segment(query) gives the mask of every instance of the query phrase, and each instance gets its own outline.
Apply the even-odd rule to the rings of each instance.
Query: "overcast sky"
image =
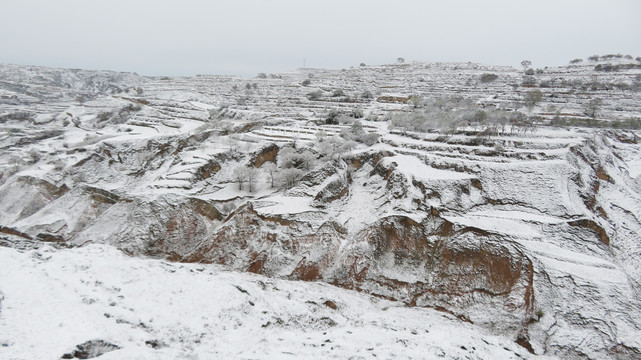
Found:
[[[519,66],[520,60],[529,59],[537,67],[567,64],[573,58],[585,58],[594,54],[620,53],[641,56],[641,0],[544,0],[532,1],[510,0],[388,1],[368,0],[228,0],[0,0],[0,62],[58,67],[128,71],[146,75],[174,75],[223,74],[245,76],[291,70],[304,66],[337,69],[357,66],[362,62],[369,64],[392,63],[400,56],[409,61],[454,61]]]

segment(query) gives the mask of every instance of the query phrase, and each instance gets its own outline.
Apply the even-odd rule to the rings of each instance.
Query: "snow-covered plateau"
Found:
[[[146,77],[134,74],[0,64],[0,359],[49,359],[72,358],[131,359],[443,358],[450,359],[641,359],[641,67],[636,60],[607,55],[597,61],[528,71],[469,63],[408,63],[335,70],[305,69],[247,79],[220,76]]]

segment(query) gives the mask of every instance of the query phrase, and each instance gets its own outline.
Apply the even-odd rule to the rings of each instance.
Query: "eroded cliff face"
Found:
[[[421,223],[404,216],[390,216],[382,219],[355,234],[350,234],[336,222],[326,222],[317,228],[295,217],[269,216],[258,214],[250,203],[231,214],[215,232],[202,239],[195,249],[177,260],[181,261],[225,264],[236,270],[309,281],[322,280],[344,288],[357,290],[388,299],[401,301],[410,306],[428,306],[452,313],[464,320],[487,326],[516,337],[527,329],[527,325],[533,315],[534,298],[533,283],[534,270],[531,260],[510,240],[477,228],[459,227],[435,215]]]
[[[153,195],[107,190],[98,185],[73,185],[23,176],[2,185],[2,232],[27,238],[74,246],[95,242],[112,244],[130,255],[143,255],[175,261],[223,264],[235,270],[306,281],[321,281],[414,306],[435,308],[514,339],[531,352],[584,356],[637,356],[637,341],[625,334],[638,333],[639,305],[637,271],[639,245],[633,232],[638,228],[638,184],[623,171],[610,137],[571,147],[566,159],[537,164],[523,171],[500,164],[474,167],[430,166],[428,157],[408,166],[427,166],[412,173],[408,170],[407,157],[390,150],[367,152],[344,160],[333,160],[303,176],[297,186],[281,194],[206,200],[196,196],[161,193]],[[82,154],[84,161],[74,164],[72,176],[83,174],[112,178],[132,156],[124,148],[108,151],[99,146],[94,154]],[[149,180],[151,172],[180,164],[180,142],[164,141],[142,146],[153,149],[140,164],[146,172],[127,171],[123,183]],[[206,182],[226,173],[239,157],[223,155],[195,165],[191,186],[210,186]],[[307,205],[300,211],[273,211],[273,206],[302,200]],[[575,337],[579,334],[595,339],[588,348],[579,351],[571,346]],[[253,159],[275,152],[273,147],[256,152]],[[522,187],[505,189],[507,182],[520,179]],[[357,214],[365,208],[371,221],[363,221]],[[256,164],[249,155],[247,166]],[[425,174],[431,168],[438,173]],[[534,198],[527,193],[541,193]]]

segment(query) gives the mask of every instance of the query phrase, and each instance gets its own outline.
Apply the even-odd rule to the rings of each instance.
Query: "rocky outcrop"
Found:
[[[276,163],[277,156],[279,151],[278,145],[274,144],[270,144],[270,145],[262,149],[255,155],[251,161],[251,164],[256,168],[261,167],[264,163],[269,161]]]
[[[63,191],[52,186],[42,186],[44,182],[31,180],[29,186],[24,188],[26,193],[37,194],[43,198],[50,201],[29,216],[23,217],[13,223],[14,227],[0,226],[0,232],[28,239],[74,245],[81,245],[89,242],[110,243],[131,254],[142,255],[178,260],[206,237],[212,227],[223,220],[222,215],[212,203],[196,198],[168,196],[153,198],[139,197],[124,197],[100,188],[89,186],[79,187],[66,193],[58,198],[53,199],[52,192],[58,195]]]
[[[346,163],[350,164],[354,169],[360,169],[363,165],[368,164],[374,168],[379,162],[382,158],[387,157],[394,156],[395,153],[388,151],[366,151],[368,152],[363,152],[346,156],[344,159]]]
[[[196,198],[179,198],[172,196],[165,196],[154,199],[141,198],[115,204],[105,211],[92,223],[70,239],[73,244],[83,244],[87,242],[97,242],[113,244],[127,253],[134,255],[142,255],[173,260],[178,260],[191,251],[210,233],[211,229],[222,219],[222,215],[213,204]]]
[[[16,230],[26,236],[49,242],[64,242],[72,238],[87,227],[95,223],[104,212],[115,204],[121,202],[128,202],[129,200],[109,191],[90,186],[76,188],[53,200],[27,217],[22,218],[14,223]],[[32,185],[37,189],[40,185]],[[35,188],[27,191],[34,192]],[[65,211],[60,211],[61,207]]]
[[[199,167],[194,175],[194,181],[201,181],[207,179],[211,177],[222,169],[220,163],[213,159],[208,161],[205,165]]]
[[[90,340],[76,346],[76,349],[69,353],[64,354],[60,359],[90,359],[98,357],[106,353],[120,349],[120,347],[118,346],[103,340]]]
[[[0,205],[0,223],[10,224],[16,221],[30,216],[52,202],[66,194],[70,190],[65,184],[57,185],[51,182],[38,178],[30,176],[20,176],[12,182],[4,184],[0,189],[0,197],[2,201]]]
[[[253,207],[250,202],[234,211],[215,232],[203,241],[190,253],[182,258],[181,261],[225,264],[239,270],[248,270],[252,272],[270,275],[288,276],[297,274],[302,278],[308,278],[307,273],[312,270],[303,270],[319,265],[322,269],[327,268],[336,255],[344,231],[338,225],[329,223],[316,229],[306,222],[274,215],[260,215]]]
[[[298,182],[298,187],[302,187],[309,188],[314,187],[320,185],[333,175],[345,170],[346,164],[342,161],[333,160],[326,163],[318,169],[310,171],[305,174],[301,178]]]
[[[349,193],[349,184],[346,179],[337,177],[332,180],[320,191],[316,195],[313,200],[312,205],[318,207],[323,207],[327,204],[334,201],[344,197]]]

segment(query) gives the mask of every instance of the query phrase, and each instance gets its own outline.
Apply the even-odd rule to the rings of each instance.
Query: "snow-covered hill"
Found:
[[[225,357],[256,358],[309,357],[370,358],[370,350],[385,358],[400,357],[500,358],[548,356],[564,358],[638,358],[641,354],[641,196],[639,132],[609,129],[605,125],[634,128],[641,117],[640,69],[635,64],[605,71],[600,63],[545,69],[530,76],[511,68],[469,64],[417,63],[362,67],[337,71],[306,69],[248,80],[224,77],[148,78],[127,74],[0,65],[0,240],[4,270],[0,275],[3,297],[0,321],[2,350],[19,359],[31,353],[59,357],[89,340],[104,340],[92,345],[115,350],[102,357]],[[433,338],[399,338],[401,329],[440,334]],[[60,338],[40,339],[60,323]],[[39,317],[50,311],[60,318],[38,324]],[[593,128],[551,127],[549,123],[589,125]],[[325,334],[335,334],[325,346],[313,343]],[[222,293],[213,293],[212,284],[220,284]],[[42,302],[45,292],[56,301]],[[329,299],[339,310],[324,305]]]

